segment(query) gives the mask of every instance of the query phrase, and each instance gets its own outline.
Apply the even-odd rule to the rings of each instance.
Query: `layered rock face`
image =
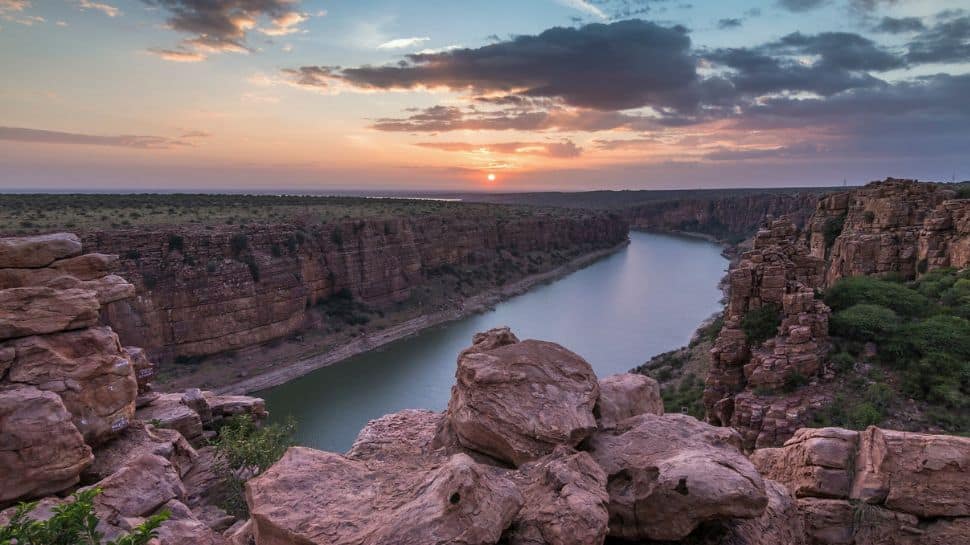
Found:
[[[900,432],[870,427],[864,433],[835,428],[801,429],[783,447],[756,450],[750,458],[765,476],[786,484],[794,493],[809,543],[818,545],[921,544],[941,545],[970,543],[970,503],[966,494],[970,487],[970,438]]]
[[[104,317],[126,343],[142,346],[155,358],[207,355],[282,338],[308,325],[309,307],[346,288],[359,301],[378,307],[405,300],[443,266],[457,267],[487,264],[516,253],[582,250],[612,246],[626,239],[627,225],[621,218],[604,214],[572,217],[560,216],[458,218],[442,217],[397,218],[322,225],[283,224],[236,227],[151,229],[139,228],[93,232],[83,236],[85,249],[122,255],[119,271],[136,285],[138,297],[107,306]]]
[[[602,391],[587,362],[557,344],[518,340],[506,327],[475,336],[474,344],[459,355],[457,382],[446,412],[404,411],[371,421],[345,456],[293,447],[272,469],[247,483],[247,499],[253,514],[252,532],[256,545],[418,543],[489,543],[579,545],[602,543],[608,537],[637,540],[686,538],[703,525],[715,525],[719,536],[741,543],[762,543],[751,538],[756,532],[740,521],[766,526],[794,504],[786,493],[773,494],[771,513],[765,483],[740,449],[740,436],[730,429],[714,427],[687,416],[662,414],[657,383],[644,377],[606,377]],[[608,407],[609,427],[599,427],[594,414]]]
[[[181,478],[211,470],[177,428],[182,423],[196,432],[191,438],[199,441],[212,434],[211,425],[226,417],[247,412],[258,420],[266,415],[262,399],[219,395],[193,390],[180,394],[155,394],[150,386],[155,367],[140,348],[122,346],[112,328],[96,325],[100,306],[134,294],[134,286],[107,272],[117,258],[101,254],[80,255],[81,241],[74,235],[60,234],[35,237],[0,239],[0,343],[0,508],[25,499],[43,498],[31,517],[49,517],[54,507],[67,501],[59,497],[42,497],[49,494],[68,494],[80,484],[90,484],[103,490],[94,500],[100,531],[110,539],[138,525],[146,517],[165,509],[174,515],[160,528],[158,545],[228,544],[225,538],[201,518],[201,513],[219,509],[199,503],[207,490],[187,488]],[[13,514],[13,508],[0,512],[0,524],[5,524]],[[164,418],[174,412],[180,419]]]
[[[777,194],[769,193],[713,198],[682,199],[643,204],[624,209],[622,213],[629,221],[632,228],[667,231],[675,230],[705,233],[723,239],[743,239],[759,228],[765,217],[787,217],[800,227],[805,225],[815,209],[820,194],[811,192],[800,192],[789,194]]]
[[[964,268],[970,263],[970,199],[956,199],[956,192],[940,184],[922,183],[911,180],[888,179],[848,192],[834,194],[820,199],[817,210],[809,223],[807,236],[812,255],[828,261],[824,284],[831,285],[841,277],[887,273],[896,273],[910,279],[927,270],[945,267]]]
[[[807,247],[799,242],[797,229],[788,220],[775,220],[756,234],[752,250],[744,253],[729,274],[729,300],[725,312],[725,321],[711,352],[712,359],[704,394],[709,420],[716,425],[733,426],[741,432],[745,449],[777,444],[803,425],[799,412],[782,399],[783,407],[776,407],[770,396],[754,395],[751,390],[757,388],[759,392],[777,392],[794,377],[813,377],[820,372],[828,350],[828,307],[815,298],[814,289],[822,284],[824,261],[809,254]],[[776,335],[757,346],[752,346],[743,328],[745,317],[754,312],[776,314],[780,319]]]

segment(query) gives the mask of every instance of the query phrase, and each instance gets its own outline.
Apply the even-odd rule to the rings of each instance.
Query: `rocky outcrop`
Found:
[[[842,277],[888,273],[894,273],[910,279],[927,270],[945,267],[964,268],[970,261],[970,199],[955,199],[957,193],[944,185],[889,178],[852,191],[834,194],[821,199],[816,212],[809,223],[807,239],[813,256],[828,260],[824,283],[829,286]]]
[[[721,519],[759,517],[768,503],[762,478],[740,450],[740,437],[731,429],[713,427],[686,415],[675,414],[662,416],[644,414],[624,421],[616,429],[598,431],[591,439],[589,449],[592,457],[608,474],[607,489],[609,493],[610,535],[630,540],[640,539],[672,540],[685,538],[702,522]]]
[[[661,397],[659,384],[653,379],[644,375],[629,373],[613,375],[599,380],[600,397],[594,410],[600,428],[611,428],[628,418],[642,414],[648,414],[662,415],[664,411],[663,401]]]
[[[577,355],[554,343],[530,340],[501,345],[486,339],[477,339],[471,350],[465,350],[459,358],[456,380],[448,406],[447,423],[462,446],[516,465],[538,458],[551,452],[558,445],[576,446],[597,428],[593,410],[599,395],[598,383],[590,365]],[[504,332],[490,332],[492,337],[504,336]]]
[[[509,281],[526,273],[529,268],[549,269],[558,264],[549,259],[534,265],[526,256],[532,252],[575,254],[615,245],[626,239],[628,227],[623,219],[605,214],[548,215],[538,211],[533,216],[411,217],[349,221],[323,225],[302,224],[262,224],[243,227],[216,226],[210,230],[188,227],[136,228],[85,233],[83,239],[85,250],[120,255],[119,274],[136,284],[138,297],[108,305],[103,316],[125,343],[145,347],[152,357],[166,362],[177,357],[203,356],[282,338],[310,325],[325,327],[330,319],[313,312],[313,306],[346,289],[356,300],[378,308],[407,300],[414,290],[430,282],[443,268],[481,267],[484,272],[494,272],[492,265],[508,264],[499,276]]]
[[[150,381],[156,369],[140,348],[122,347],[115,332],[86,319],[78,321],[73,304],[82,299],[96,317],[99,304],[133,292],[133,287],[106,271],[115,258],[98,254],[77,256],[81,246],[73,234],[0,240],[0,279],[0,315],[7,326],[0,336],[0,507],[50,494],[66,495],[82,483],[101,490],[94,500],[99,532],[111,539],[131,530],[151,515],[167,509],[173,516],[160,527],[158,545],[227,544],[218,531],[233,520],[215,506],[194,504],[192,510],[181,502],[193,500],[182,480],[204,463],[213,464],[213,458],[200,456],[178,430],[159,427],[173,422],[146,422],[137,418],[136,399],[151,408],[153,402],[168,406],[174,396],[199,424],[198,437],[213,433],[209,427],[226,417],[246,413],[258,420],[266,416],[264,401],[240,396],[221,396],[195,389],[181,394],[153,394]],[[42,498],[30,517],[38,520],[52,515],[53,508],[68,501],[60,497]],[[8,522],[15,508],[0,512],[0,522]]]
[[[773,445],[804,424],[800,419],[808,413],[786,405],[780,423],[771,415],[773,402],[751,392],[756,388],[761,392],[777,392],[793,379],[806,380],[820,373],[828,350],[828,307],[815,297],[814,289],[822,284],[824,261],[809,254],[807,247],[800,243],[795,226],[786,220],[776,220],[757,233],[752,250],[744,253],[729,274],[729,295],[724,324],[711,351],[711,366],[707,377],[704,398],[709,420],[718,425],[733,426],[740,431],[746,449]],[[763,321],[779,320],[774,336],[760,344],[753,344],[744,329],[749,313],[760,314]]]
[[[751,456],[752,461],[764,475],[788,485],[798,499],[798,506],[810,544],[854,545],[938,543],[968,543],[970,534],[960,533],[970,527],[970,505],[965,494],[970,488],[970,438],[899,432],[871,427],[862,432],[833,428],[799,430],[783,447],[757,450]]]

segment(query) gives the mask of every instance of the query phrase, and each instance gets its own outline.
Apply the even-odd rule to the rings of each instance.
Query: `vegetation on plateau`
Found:
[[[101,491],[96,488],[76,492],[69,501],[53,507],[51,517],[44,520],[34,520],[30,515],[38,507],[38,502],[22,503],[17,506],[15,513],[7,525],[0,527],[0,545],[145,545],[155,536],[160,525],[169,518],[169,514],[164,512],[151,516],[126,535],[111,541],[103,541],[104,535],[96,529],[100,521],[94,511],[94,499]]]
[[[829,327],[837,348],[830,360],[837,370],[850,377],[849,390],[854,394],[838,397],[832,407],[820,417],[819,423],[859,428],[881,422],[897,411],[891,410],[898,397],[910,398],[922,404],[926,423],[951,432],[970,433],[970,270],[941,269],[929,272],[915,281],[904,282],[892,277],[854,277],[841,280],[825,292],[825,302],[834,310]],[[857,363],[865,359],[867,343],[875,347],[875,355],[860,374]]]

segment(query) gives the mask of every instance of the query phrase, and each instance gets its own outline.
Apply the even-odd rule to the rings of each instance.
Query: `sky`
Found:
[[[490,191],[819,186],[862,183],[891,176],[944,181],[970,179],[970,0],[444,0],[0,0],[0,190],[249,191],[413,190]]]

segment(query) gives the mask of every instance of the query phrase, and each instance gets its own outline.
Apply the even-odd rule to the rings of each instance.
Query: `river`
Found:
[[[720,309],[721,291],[716,287],[728,264],[717,245],[698,238],[631,231],[629,246],[565,277],[498,304],[494,310],[455,321],[321,369],[277,387],[255,394],[265,398],[273,420],[293,415],[298,423],[297,444],[338,452],[347,450],[366,421],[407,408],[443,409],[447,406],[459,351],[470,344],[473,333],[508,324],[520,339],[532,338],[557,342],[586,358],[600,377],[627,371],[657,354],[685,345],[700,322]]]

